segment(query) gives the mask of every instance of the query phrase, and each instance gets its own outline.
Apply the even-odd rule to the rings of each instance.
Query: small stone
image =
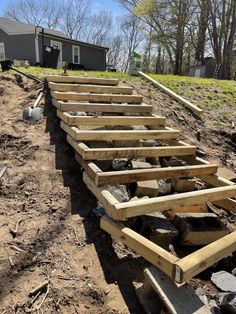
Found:
[[[235,277],[236,275],[236,269],[235,267],[232,271],[232,273]]]
[[[197,288],[196,290],[196,294],[197,294],[202,302],[207,305],[208,304],[208,300],[206,295],[205,294],[203,289],[201,288]]]
[[[127,169],[128,163],[128,159],[124,158],[117,158],[113,160],[112,164],[112,168],[115,170],[123,170]]]
[[[229,293],[221,293],[219,298],[220,304],[220,309],[221,309],[223,313],[234,314],[236,314],[236,293],[231,292]]]
[[[216,273],[213,273],[211,277],[211,281],[221,290],[227,292],[236,292],[236,277],[229,273],[225,271],[220,271]]]
[[[78,116],[87,116],[86,112],[76,112],[75,115]]]
[[[139,161],[133,161],[135,160],[131,161],[131,168],[134,170],[141,169],[145,169],[152,168],[152,165],[150,163]]]
[[[150,180],[146,181],[141,181],[137,182],[136,196],[141,197],[145,196],[154,197],[158,195],[158,189],[159,191],[158,185],[156,180]]]
[[[109,186],[108,185],[107,190],[111,192],[116,199],[120,202],[125,202],[129,201],[129,197],[127,189],[125,185],[118,185],[114,186]]]
[[[157,182],[159,189],[159,194],[161,195],[165,195],[170,194],[172,188],[171,181],[170,179],[161,179],[157,181]]]

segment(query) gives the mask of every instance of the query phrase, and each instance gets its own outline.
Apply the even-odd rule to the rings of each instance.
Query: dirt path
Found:
[[[142,270],[145,263],[142,259],[136,257],[121,244],[111,240],[105,233],[100,230],[98,218],[94,216],[90,209],[96,205],[96,201],[82,182],[82,172],[74,158],[74,152],[66,142],[65,134],[61,130],[54,110],[50,104],[45,104],[43,116],[38,124],[26,124],[21,120],[22,108],[32,104],[39,87],[30,81],[9,75],[0,82],[1,101],[0,106],[1,117],[0,132],[0,162],[8,164],[8,169],[2,180],[0,191],[0,313],[27,313],[41,302],[44,294],[40,295],[32,306],[33,298],[28,296],[29,292],[50,276],[49,293],[42,307],[43,313],[143,313],[137,301],[132,281],[138,282],[142,281]],[[20,222],[19,231],[16,237],[9,230],[15,228],[17,221]]]

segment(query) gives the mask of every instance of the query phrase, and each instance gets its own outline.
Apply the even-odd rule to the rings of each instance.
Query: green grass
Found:
[[[150,74],[151,77],[155,79],[160,83],[164,85],[183,97],[189,100],[203,109],[217,108],[223,106],[231,107],[236,106],[236,81],[231,81],[221,80],[201,78],[197,78],[182,76],[182,77],[171,75],[160,75]]]
[[[67,72],[69,75],[82,76],[100,77],[103,78],[116,78],[120,80],[120,81],[127,82],[131,79],[132,81],[141,80],[141,78],[139,77],[130,77],[127,73],[113,72],[109,72],[89,71],[84,71],[68,70]],[[30,67],[28,69],[22,68],[16,68],[23,72],[29,74],[42,78],[46,75],[52,74],[57,75],[61,75],[63,72],[63,70],[54,69],[50,68]],[[13,70],[12,73],[14,73]]]

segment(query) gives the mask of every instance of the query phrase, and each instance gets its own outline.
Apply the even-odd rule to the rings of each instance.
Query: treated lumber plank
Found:
[[[67,102],[59,101],[53,98],[52,101],[53,106],[54,106],[58,109],[63,112],[70,111],[75,112],[77,111],[88,112],[117,113],[151,113],[153,110],[153,106],[144,104],[140,105],[140,104],[136,105],[126,104],[112,104],[90,103]]]
[[[122,137],[122,140],[128,140],[151,139],[161,139],[170,138],[170,137],[174,138],[178,137],[180,132],[176,130],[171,131],[167,130],[156,131],[146,130],[138,131],[132,130],[127,131],[123,130],[119,131],[111,130],[90,130],[86,131],[80,130],[74,127],[67,126],[62,120],[61,122],[61,127],[74,139],[79,141],[83,140],[88,141],[101,141],[120,140]]]
[[[89,85],[71,84],[57,83],[49,82],[48,86],[51,90],[55,91],[66,92],[77,92],[98,93],[119,94],[132,95],[133,91],[133,88],[124,86],[107,86]]]
[[[118,212],[119,216],[121,220],[129,217],[133,217],[146,214],[152,213],[158,211],[167,210],[172,208],[189,206],[222,200],[225,199],[236,196],[236,186],[226,186],[224,187],[220,187],[190,192],[182,193],[171,195],[152,198],[151,199],[139,200],[118,204],[115,206]]]
[[[117,171],[105,172],[97,173],[95,181],[98,186],[109,184],[120,184],[131,183],[141,181],[156,180],[164,178],[173,178],[193,176],[198,176],[202,174],[202,173],[207,174],[212,174],[216,173],[218,169],[217,165],[211,164],[213,165],[189,166],[172,167],[164,168],[157,168],[143,169],[123,171]]]
[[[185,257],[176,262],[175,277],[176,282],[181,283],[185,282],[192,278],[204,270],[213,265],[220,260],[225,257],[226,257],[236,250],[236,231],[214,242]]]
[[[88,84],[107,85],[115,86],[119,84],[119,80],[117,79],[102,78],[75,76],[67,76],[51,75],[47,75],[46,78],[48,82],[65,83],[69,83]]]
[[[100,225],[101,229],[102,229],[111,235],[111,236],[120,240],[131,249],[135,251],[135,252],[143,257],[155,266],[162,270],[166,274],[173,279],[173,270],[174,270],[173,266],[178,260],[178,258],[172,254],[168,252],[159,246],[147,239],[142,236],[129,228],[125,227],[123,224],[115,222],[111,219],[105,216],[101,218]]]
[[[201,116],[203,112],[203,110],[193,104],[177,94],[172,91],[166,87],[155,80],[144,73],[140,71],[139,74],[144,78],[150,82],[164,92],[173,98],[181,103],[189,109],[195,114],[199,116]]]
[[[51,96],[58,100],[68,100],[82,101],[97,102],[105,102],[110,103],[108,102],[119,103],[124,103],[141,104],[143,100],[143,96],[133,95],[125,95],[105,94],[95,94],[85,93],[67,92],[63,92],[51,91]]]
[[[84,172],[83,175],[83,181],[86,185],[88,189],[92,192],[99,202],[103,207],[107,215],[108,215],[115,220],[117,220],[116,210],[115,210],[114,206],[115,204],[119,204],[119,201],[107,190],[103,187],[99,188],[95,185],[94,181],[90,178],[88,174]]]
[[[64,122],[63,116],[66,117],[66,123],[70,126],[88,125],[95,126],[103,126],[126,125],[130,126],[131,125],[164,125],[166,120],[164,117],[152,116],[143,116],[145,117],[139,116],[94,116],[73,116],[67,113],[63,113],[59,115],[61,116],[60,117]]]
[[[193,146],[183,147],[179,146],[167,146],[163,147],[139,147],[117,148],[98,148],[94,149],[90,148],[84,149],[83,154],[83,158],[86,160],[103,160],[107,159],[111,160],[117,158],[129,158],[152,157],[166,157],[171,156],[194,155],[196,152],[197,147]]]

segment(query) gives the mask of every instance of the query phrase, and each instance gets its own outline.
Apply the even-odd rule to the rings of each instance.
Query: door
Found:
[[[201,75],[201,69],[195,69],[194,77],[200,77]]]
[[[62,69],[62,43],[60,42],[51,40],[51,46],[55,49],[56,49],[60,50],[60,54],[59,55],[57,68],[60,69]]]
[[[0,42],[0,61],[6,60],[5,59],[5,51],[4,42]]]

